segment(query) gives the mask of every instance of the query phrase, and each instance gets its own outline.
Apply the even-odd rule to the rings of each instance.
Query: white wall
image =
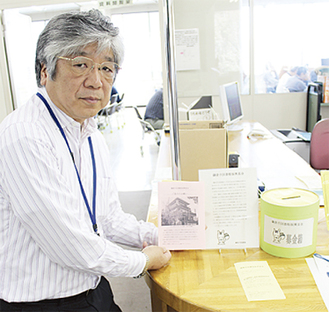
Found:
[[[293,126],[301,129],[306,129],[306,100],[307,98],[306,93],[300,93],[265,94],[261,94],[242,96],[242,100],[246,113],[246,119],[258,121],[269,129],[291,129]]]
[[[320,116],[321,114],[322,119],[327,118],[329,118],[329,106],[322,106],[320,112]]]

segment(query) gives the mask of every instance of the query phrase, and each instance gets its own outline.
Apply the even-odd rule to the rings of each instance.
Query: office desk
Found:
[[[258,123],[253,123],[243,122],[244,130],[241,132],[229,132],[229,152],[237,151],[241,155],[242,165],[244,166],[257,168],[257,175],[259,179],[263,181],[268,189],[279,187],[299,187],[304,188],[308,186],[304,183],[306,182],[320,183],[320,177],[306,162],[293,151],[286,147],[284,143],[273,136],[271,134],[268,130]],[[259,129],[267,133],[272,137],[269,139],[246,139],[248,134],[253,129]]]
[[[270,255],[258,248],[242,250],[202,250],[174,251],[169,265],[157,271],[150,271],[146,279],[151,290],[153,311],[180,311],[184,312],[197,311],[290,311],[327,311],[307,264],[304,258],[290,259],[275,257]],[[248,140],[247,135],[252,128],[267,130],[259,124],[243,122],[244,128],[243,132],[229,133],[229,151],[240,153],[243,166],[256,166],[259,178],[263,180],[268,188],[287,186],[306,188],[305,184],[295,176],[307,177],[311,180],[319,179],[318,174],[301,158],[276,138],[256,140]],[[234,263],[245,261],[257,261],[262,260],[267,261],[286,297],[285,300],[260,301],[248,302],[234,267]],[[161,175],[165,175],[171,172],[166,170],[170,164],[169,138],[165,137],[161,144],[156,179],[161,180]],[[318,228],[317,252],[329,255],[329,237],[325,222],[320,222]],[[148,220],[157,224],[157,193],[155,184],[149,210]]]

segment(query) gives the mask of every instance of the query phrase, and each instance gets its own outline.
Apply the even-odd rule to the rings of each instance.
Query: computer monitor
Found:
[[[223,120],[227,122],[229,132],[230,131],[241,131],[243,127],[233,124],[243,118],[243,113],[239,89],[238,82],[232,82],[220,86],[220,90],[219,90],[222,109],[223,115]]]

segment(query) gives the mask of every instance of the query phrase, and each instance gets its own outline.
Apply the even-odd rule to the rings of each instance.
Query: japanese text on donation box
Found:
[[[266,243],[274,245],[279,247],[294,248],[298,248],[310,246],[313,244],[313,239],[312,235],[303,235],[303,233],[312,233],[313,231],[314,218],[311,218],[299,220],[282,220],[270,217],[266,215],[264,217],[264,240]]]

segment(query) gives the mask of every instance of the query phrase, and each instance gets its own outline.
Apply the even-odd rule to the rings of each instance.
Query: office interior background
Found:
[[[203,0],[202,5],[197,0],[173,0],[175,30],[197,30],[197,55],[192,56],[197,60],[197,66],[177,67],[177,96],[179,108],[188,105],[203,95],[212,95],[214,108],[221,118],[221,110],[219,96],[219,85],[234,81],[239,82],[245,119],[258,121],[270,129],[281,129],[295,127],[305,129],[307,93],[276,93],[267,84],[268,78],[278,79],[284,70],[297,66],[306,66],[310,72],[322,65],[323,60],[329,58],[329,42],[326,38],[327,13],[329,8],[329,0]],[[23,105],[36,89],[34,74],[34,55],[35,45],[38,35],[50,17],[61,12],[97,8],[112,16],[113,21],[120,29],[125,42],[126,54],[124,63],[115,85],[120,93],[125,93],[125,105],[145,106],[155,90],[162,86],[166,87],[166,73],[164,69],[164,43],[161,39],[162,27],[162,9],[161,0],[80,1],[76,2],[61,0],[0,0],[2,26],[0,32],[4,39],[0,44],[0,121],[15,107]],[[329,115],[328,107],[324,107],[322,115]],[[168,112],[165,104],[165,115],[168,122]],[[181,113],[180,118],[186,118],[186,114]],[[176,53],[183,53],[178,48]]]
[[[239,83],[244,114],[244,119],[258,121],[269,129],[289,129],[293,127],[304,129],[306,124],[306,104],[307,96],[306,92],[290,93],[276,93],[267,88],[265,77],[269,75],[274,78],[281,75],[283,69],[298,66],[306,66],[310,71],[321,66],[323,60],[329,58],[329,41],[326,36],[329,7],[329,0],[173,0],[175,30],[197,30],[198,35],[197,54],[198,64],[189,68],[177,68],[177,95],[179,107],[182,108],[204,95],[212,95],[215,110],[221,115],[219,95],[219,86],[234,81]],[[163,70],[165,61],[162,22],[162,0],[130,0],[131,4],[113,5],[113,0],[103,1],[41,0],[0,0],[0,33],[2,40],[0,40],[0,122],[14,109],[24,104],[36,91],[34,71],[34,56],[37,37],[49,19],[54,15],[67,11],[100,8],[106,14],[111,15],[113,22],[119,27],[125,43],[126,51],[125,59],[115,85],[119,92],[125,94],[125,105],[145,106],[156,90],[162,86],[166,89],[167,72]],[[114,168],[124,181],[117,181],[123,207],[132,207],[137,217],[145,218],[150,193],[123,194],[128,190],[150,189],[150,183],[155,173],[149,167],[151,162],[156,163],[156,147],[154,143],[149,156],[144,155],[142,162],[133,162],[119,153],[113,163]],[[118,278],[111,281],[117,299],[124,311],[131,311],[131,307],[141,307],[139,311],[151,311],[147,286],[127,279],[123,285]],[[133,145],[119,136],[111,136],[112,147],[118,145]],[[329,116],[328,107],[323,107],[322,116]],[[168,111],[165,104],[165,116],[168,123]],[[129,287],[131,298],[127,299],[126,292]],[[136,210],[138,205],[142,207],[140,215]],[[186,114],[180,112],[180,118],[186,118]],[[163,98],[167,104],[166,91]],[[134,157],[134,153],[129,152],[129,156]],[[107,1],[108,5],[99,5]]]

